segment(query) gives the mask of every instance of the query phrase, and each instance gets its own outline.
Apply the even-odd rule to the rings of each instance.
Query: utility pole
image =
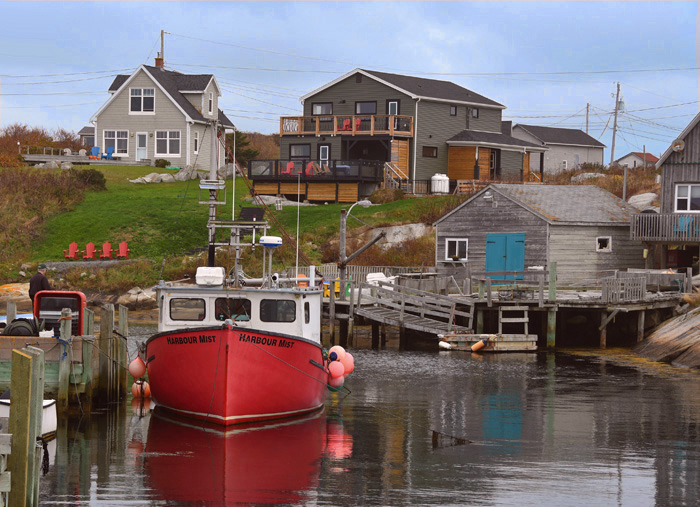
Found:
[[[647,146],[643,145],[643,167],[645,170],[647,166],[646,155],[646,147]]]
[[[590,133],[589,132],[589,108],[590,104],[588,102],[586,105],[586,134]]]
[[[614,121],[612,142],[611,151],[610,166],[614,162],[614,158],[616,137],[617,125],[619,104],[620,88],[620,84],[618,81],[617,85],[617,89],[615,105],[614,116]]]
[[[165,62],[164,57],[164,30],[161,30],[160,33],[161,47],[160,56],[163,61],[163,67]]]

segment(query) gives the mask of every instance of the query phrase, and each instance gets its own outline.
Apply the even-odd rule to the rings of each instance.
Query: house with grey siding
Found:
[[[452,82],[360,69],[355,69],[301,97],[303,111],[301,116],[289,116],[280,118],[280,161],[304,160],[317,162],[320,167],[327,165],[333,170],[332,160],[339,160],[344,167],[348,161],[371,160],[390,163],[406,181],[429,181],[434,174],[446,174],[450,180],[479,179],[508,179],[518,181],[529,180],[529,153],[547,151],[541,145],[520,140],[502,132],[502,112],[506,106]]]
[[[512,135],[519,139],[549,148],[546,152],[541,152],[539,157],[533,157],[530,161],[531,170],[542,170],[544,174],[555,174],[564,170],[578,168],[585,163],[603,164],[604,151],[605,145],[581,130],[565,128],[517,124],[512,127]]]
[[[557,262],[557,276],[559,285],[577,284],[598,279],[604,271],[644,267],[643,246],[641,242],[630,239],[630,217],[635,213],[634,209],[616,196],[594,185],[533,185],[492,183],[434,223],[436,238],[436,265],[438,272],[459,277],[465,277],[465,266],[472,274],[481,273],[541,269],[548,270],[552,262]]]
[[[94,127],[90,126],[84,126],[78,133],[80,144],[87,148],[91,148],[95,145],[94,140]]]
[[[110,97],[91,118],[94,131],[94,143],[104,154],[111,146],[114,158],[125,161],[151,163],[157,159],[166,159],[172,166],[181,167],[192,165],[207,171],[212,161],[218,168],[225,163],[224,131],[235,127],[218,107],[221,91],[213,74],[184,74],[164,69],[162,59],[156,58],[156,66],[141,65],[132,75],[117,75],[109,88]]]
[[[656,163],[656,168],[661,171],[660,213],[643,212],[632,217],[631,237],[646,244],[648,252],[647,265],[651,268],[684,268],[693,267],[696,275],[700,246],[700,113],[686,127],[678,137],[665,151]]]

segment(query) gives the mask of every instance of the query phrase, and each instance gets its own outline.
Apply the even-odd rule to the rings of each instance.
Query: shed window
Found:
[[[251,304],[250,300],[241,298],[234,299],[232,298],[217,298],[215,302],[215,316],[216,320],[223,321],[227,319],[231,319],[237,321],[246,321],[250,320],[251,312]]]
[[[281,300],[263,299],[260,304],[260,319],[264,322],[294,322],[296,319],[296,303],[291,300]]]
[[[478,108],[474,108],[473,107],[471,116],[474,118],[479,118],[479,110]]]
[[[437,147],[427,146],[423,146],[422,151],[422,156],[424,157],[433,158],[437,158],[438,154],[438,149]]]
[[[170,300],[170,308],[169,308],[171,320],[184,321],[204,321],[206,314],[204,299],[182,298],[175,298]]]
[[[356,102],[356,114],[372,114],[372,115],[376,114],[377,109],[377,105],[376,101],[368,102]]]
[[[468,255],[467,253],[468,249],[468,239],[445,238],[445,260],[450,261],[467,261]]]
[[[450,106],[450,116],[456,116],[457,114],[457,107],[455,106]]]
[[[290,158],[306,158],[306,159],[310,158],[310,144],[291,144],[290,147]]]
[[[333,104],[329,102],[330,103],[316,103],[312,104],[312,115],[333,115]]]
[[[132,88],[130,91],[130,113],[153,113],[154,111],[155,88]]]
[[[612,252],[612,238],[609,236],[604,236],[602,237],[596,237],[596,252]]]
[[[681,212],[700,213],[700,185],[680,184],[682,185],[676,185],[675,208],[675,212]]]

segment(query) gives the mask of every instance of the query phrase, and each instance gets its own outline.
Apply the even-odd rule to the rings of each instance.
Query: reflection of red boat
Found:
[[[147,485],[157,490],[167,502],[180,502],[201,505],[222,505],[270,503],[295,503],[304,500],[304,491],[317,486],[325,440],[326,417],[323,410],[300,418],[273,422],[240,425],[228,430],[210,425],[206,428],[182,419],[168,418],[157,408],[151,417],[146,448],[145,472]]]

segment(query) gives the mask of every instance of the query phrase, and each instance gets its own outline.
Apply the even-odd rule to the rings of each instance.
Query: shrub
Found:
[[[106,190],[106,179],[103,173],[95,169],[84,169],[82,170],[73,168],[68,171],[68,176],[85,187],[95,191]]]
[[[168,166],[170,166],[171,162],[165,159],[156,159],[154,165],[158,168],[164,168]]]
[[[404,199],[404,192],[400,189],[395,189],[386,188],[382,189],[378,189],[367,198],[374,204],[383,204],[400,200]]]

